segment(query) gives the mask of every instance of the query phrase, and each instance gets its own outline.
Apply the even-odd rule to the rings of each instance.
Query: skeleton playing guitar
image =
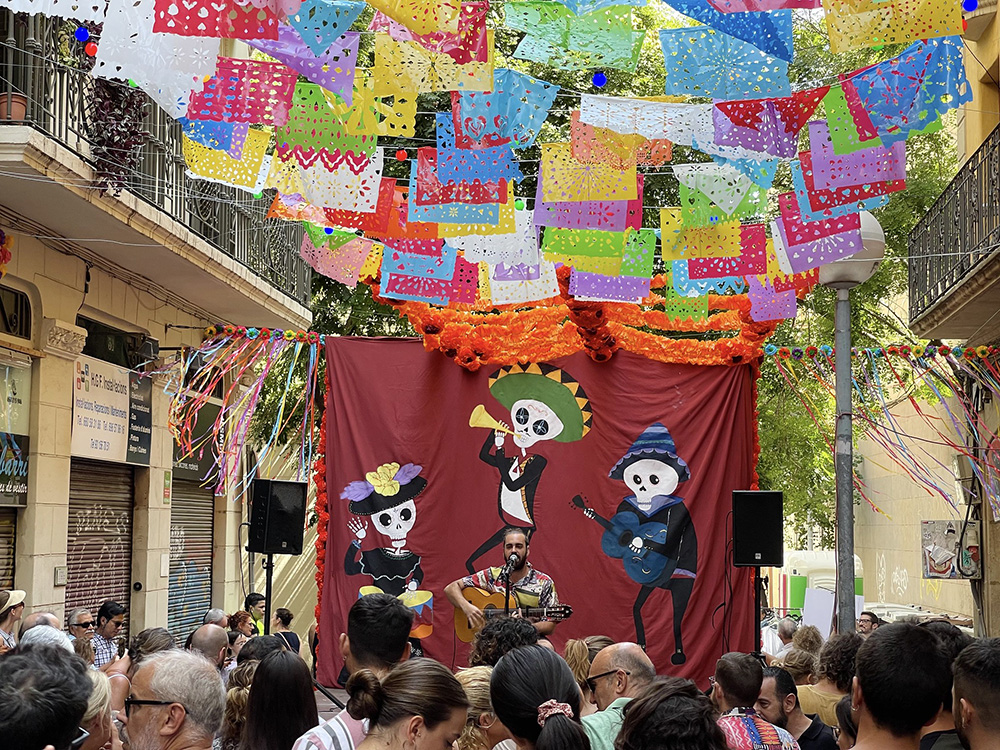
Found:
[[[641,584],[651,584],[659,578],[667,568],[676,563],[666,553],[665,546],[667,527],[659,522],[642,523],[637,514],[626,511],[617,513],[609,520],[604,518],[588,507],[581,495],[572,498],[572,505],[582,510],[587,517],[595,521],[605,529],[602,539],[602,549],[608,556],[622,559],[626,571],[633,580]]]
[[[485,619],[504,616],[505,595],[501,592],[491,593],[475,587],[467,587],[462,590],[463,597],[469,602],[481,610]],[[560,621],[572,616],[572,608],[567,605],[560,605],[552,607],[535,607],[519,608],[513,594],[510,598],[510,609],[512,613],[517,612],[520,616],[528,618],[543,618],[554,621]],[[455,630],[460,641],[467,643],[471,643],[477,630],[471,626],[466,615],[459,609],[455,609]]]

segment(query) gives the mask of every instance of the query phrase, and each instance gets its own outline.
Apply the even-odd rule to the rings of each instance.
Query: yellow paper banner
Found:
[[[961,4],[958,0],[824,0],[823,4],[826,11],[826,19],[831,51],[837,53],[868,47],[892,44],[907,44],[917,40],[963,34]]]

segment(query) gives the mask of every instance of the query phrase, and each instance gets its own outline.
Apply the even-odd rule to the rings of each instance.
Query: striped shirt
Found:
[[[300,737],[293,746],[292,750],[354,750],[367,734],[369,722],[354,720],[345,709],[328,721],[321,724]]]

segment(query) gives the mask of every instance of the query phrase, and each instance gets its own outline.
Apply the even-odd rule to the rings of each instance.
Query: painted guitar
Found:
[[[491,593],[475,587],[468,587],[463,589],[462,594],[467,601],[482,610],[485,619],[504,616],[505,595],[501,592]],[[572,616],[572,608],[567,605],[560,605],[553,607],[538,607],[518,608],[515,598],[511,594],[510,601],[510,610],[519,612],[522,617],[533,618],[531,617],[544,618],[554,621],[560,621]],[[455,628],[457,636],[462,642],[468,643],[472,641],[477,630],[471,627],[467,617],[461,609],[455,608]]]
[[[667,527],[659,522],[642,523],[634,512],[618,512],[609,520],[604,518],[588,507],[581,496],[577,495],[572,500],[572,505],[584,511],[585,515],[600,524],[605,530],[602,539],[602,550],[610,557],[622,559],[627,574],[636,582],[645,585],[652,585],[674,561],[667,553],[665,546]]]

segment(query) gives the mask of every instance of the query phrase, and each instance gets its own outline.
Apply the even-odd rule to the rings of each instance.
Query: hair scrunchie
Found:
[[[550,699],[543,703],[538,708],[538,723],[540,727],[544,727],[546,720],[552,716],[557,714],[561,714],[571,719],[573,718],[573,712],[571,706],[566,703],[559,702],[554,699]]]

